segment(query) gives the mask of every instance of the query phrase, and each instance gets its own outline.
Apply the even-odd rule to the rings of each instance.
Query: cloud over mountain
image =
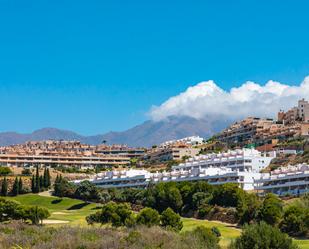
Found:
[[[159,106],[153,106],[150,111],[150,115],[153,120],[161,120],[170,116],[187,116],[199,119],[205,117],[215,115],[221,115],[231,119],[238,119],[248,116],[275,117],[276,113],[281,109],[287,109],[295,105],[300,98],[309,98],[309,75],[299,85],[294,86],[270,80],[264,85],[249,81],[246,82],[239,87],[232,88],[229,92],[222,89],[212,80],[202,82],[190,87],[185,91],[176,96],[170,98]]]

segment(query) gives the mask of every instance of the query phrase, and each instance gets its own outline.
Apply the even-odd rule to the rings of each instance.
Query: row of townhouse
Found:
[[[232,150],[222,153],[212,153],[204,155],[196,156],[189,159],[184,163],[172,167],[173,170],[182,170],[203,169],[211,167],[225,167],[240,171],[240,172],[245,171],[249,172],[251,171],[255,172],[259,172],[270,164],[271,160],[276,157],[276,152],[263,153],[257,150],[253,149],[244,148],[242,149]]]
[[[260,177],[260,173],[234,171],[229,168],[223,168],[211,167],[206,169],[183,170],[179,171],[151,173],[145,170],[112,171],[100,173],[94,178],[89,180],[94,184],[102,188],[129,188],[131,187],[142,188],[146,187],[150,184],[155,184],[161,182],[171,182],[194,181],[205,181],[213,185],[218,185],[228,183],[235,183],[245,190],[253,190],[254,181]],[[81,181],[75,181],[75,183],[79,183]]]
[[[266,173],[261,175],[259,179],[255,180],[255,189],[260,192],[265,193],[273,193],[281,196],[284,195],[299,195],[305,193],[309,191],[309,164],[298,164],[298,165],[283,167],[275,170],[270,173]]]
[[[110,167],[118,165],[126,165],[130,163],[130,157],[105,156],[100,157],[96,156],[76,156],[54,155],[29,155],[7,154],[0,154],[0,165],[6,166],[27,167],[41,166],[54,167],[60,166],[71,167],[76,167],[81,169],[90,168],[94,168],[98,166],[106,167]]]

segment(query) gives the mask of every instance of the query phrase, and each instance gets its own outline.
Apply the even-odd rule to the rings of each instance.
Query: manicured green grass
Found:
[[[205,220],[200,220],[188,218],[183,218],[183,228],[181,232],[189,231],[194,229],[195,227],[200,226],[204,226],[210,228],[211,228],[215,226],[221,231],[220,246],[223,248],[227,248],[231,241],[239,236],[241,232],[241,230],[234,227],[233,226],[218,222]]]
[[[9,199],[13,199],[19,202],[24,205],[32,205],[44,207],[48,209],[51,214],[51,216],[47,219],[52,220],[60,220],[67,221],[71,224],[81,225],[86,224],[85,217],[90,214],[95,212],[97,207],[100,205],[93,203],[89,204],[82,202],[84,201],[63,197],[65,198],[52,197],[46,196],[42,196],[35,194],[27,194],[25,195],[20,195],[16,197],[6,197]]]
[[[308,249],[309,247],[309,240],[294,240],[297,245],[298,245],[300,249]]]

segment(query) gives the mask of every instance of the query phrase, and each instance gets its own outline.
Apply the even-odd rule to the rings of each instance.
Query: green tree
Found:
[[[138,213],[137,218],[137,224],[141,225],[145,225],[151,227],[149,226],[159,225],[160,223],[160,217],[159,212],[151,208],[144,208]]]
[[[60,176],[57,175],[54,185],[54,190],[53,195],[61,197],[61,198],[66,196],[67,197],[74,197],[74,196],[76,189],[76,185],[72,183],[67,181],[67,179],[63,178],[60,174]]]
[[[114,226],[116,227],[128,225],[128,226],[133,225],[133,223],[132,218],[133,220],[132,211],[128,204],[117,204],[113,202],[110,202],[104,205],[103,205],[102,209],[94,214],[92,214],[86,217],[87,222],[88,224],[99,223],[103,224],[110,223]]]
[[[258,218],[260,221],[264,221],[270,225],[274,225],[278,224],[282,216],[283,210],[283,205],[282,201],[278,197],[273,194],[267,194],[263,201],[262,205],[258,211]]]
[[[19,193],[19,181],[17,177],[16,176],[12,189],[12,194],[13,196],[17,196]]]
[[[5,166],[0,166],[0,175],[2,176],[11,174],[12,172],[10,168]]]
[[[31,189],[32,193],[36,193],[35,180],[34,174],[33,176],[32,174],[31,183]]]
[[[21,177],[20,176],[18,183],[18,187],[20,195],[21,194],[24,192],[23,186],[23,182]]]
[[[211,204],[226,207],[237,207],[238,205],[238,201],[246,194],[243,190],[239,188],[237,184],[229,183],[228,184],[224,184],[216,187],[213,193],[213,197],[211,201]]]
[[[183,225],[180,215],[174,212],[171,208],[167,208],[166,210],[162,212],[160,219],[161,220],[161,224],[163,227],[177,231],[179,231],[182,229]]]
[[[219,243],[219,239],[215,233],[209,228],[202,226],[198,226],[192,231],[191,231],[184,233],[184,242],[187,246],[189,248],[191,247],[193,243],[198,243],[199,247],[199,248],[212,249],[218,249],[220,248]]]
[[[258,223],[260,224],[245,225],[243,230],[241,236],[237,238],[235,242],[230,245],[230,249],[288,249],[294,249],[299,248],[291,242],[293,240],[283,233],[277,228],[267,224],[264,222]]]
[[[296,236],[304,236],[309,230],[309,209],[301,207],[302,206],[290,205],[284,212],[283,219],[280,225],[280,229],[284,232],[288,233],[289,235]]]
[[[46,177],[47,177],[46,184],[47,182],[47,187],[50,187],[51,185],[51,177],[49,168],[47,168]]]
[[[258,210],[260,209],[261,203],[261,202],[256,194],[252,193],[249,194],[247,193],[240,198],[239,197],[237,208],[237,215],[239,220],[239,224],[242,224],[249,223],[256,219],[258,214]]]
[[[39,184],[40,190],[41,192],[44,188],[44,179],[42,175],[40,176],[39,177]]]
[[[48,209],[42,207],[34,206],[28,206],[30,207],[25,207],[24,214],[24,218],[31,220],[32,224],[37,225],[42,224],[44,219],[47,219],[50,215]]]
[[[11,219],[17,219],[21,218],[19,214],[20,206],[21,205],[17,202],[12,200],[8,200],[4,198],[0,198],[0,221],[2,222]]]
[[[7,196],[8,194],[8,183],[6,178],[5,176],[2,182],[1,191],[1,195],[3,196]]]
[[[96,186],[90,182],[88,181],[83,181],[78,185],[74,195],[77,198],[83,200],[87,202],[93,200],[97,200],[98,194],[98,190]]]
[[[39,193],[40,191],[40,183],[39,168],[37,164],[36,166],[36,172],[35,179],[34,184],[35,182],[34,187],[35,193]]]

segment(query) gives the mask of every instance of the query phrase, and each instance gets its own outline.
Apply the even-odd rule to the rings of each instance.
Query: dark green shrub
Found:
[[[141,225],[145,225],[149,227],[155,225],[159,225],[160,223],[160,217],[159,212],[151,208],[144,208],[138,213],[136,221],[137,221],[137,224]]]
[[[171,208],[167,208],[166,210],[162,212],[160,219],[161,219],[161,225],[166,228],[171,229],[176,231],[180,231],[182,229],[183,225],[180,215],[175,213]]]
[[[292,239],[288,237],[288,235],[283,233],[277,228],[267,224],[264,222],[258,223],[260,224],[246,225],[244,227],[241,236],[237,238],[235,242],[230,245],[230,249],[288,249],[294,249],[299,248],[292,243]]]

